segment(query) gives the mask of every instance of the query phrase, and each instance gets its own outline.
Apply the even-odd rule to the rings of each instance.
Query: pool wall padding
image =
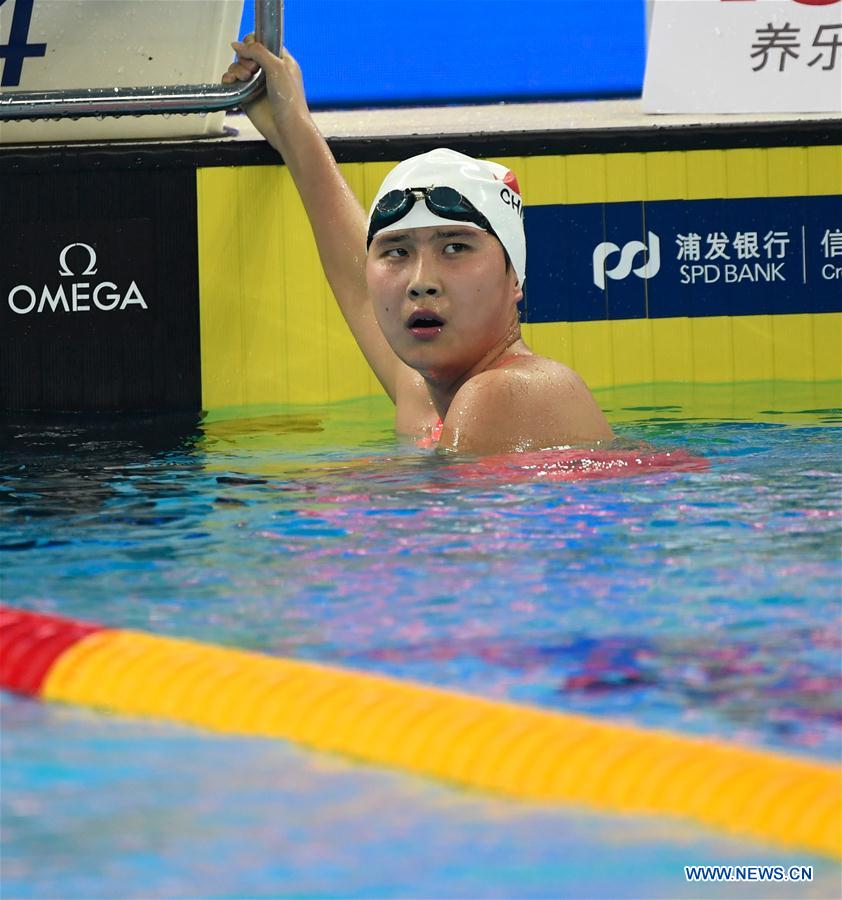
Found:
[[[223,732],[295,741],[319,750],[336,752],[363,762],[392,767],[531,802],[577,804],[609,812],[683,818],[739,836],[834,857],[842,856],[842,772],[833,765],[743,747],[710,738],[700,738],[488,699],[378,675],[133,631],[107,628],[0,606],[0,687],[48,700],[77,704],[129,715],[154,717]]]
[[[333,301],[298,194],[281,159],[264,141],[248,138],[211,141],[22,146],[0,145],[0,239],[5,255],[0,271],[0,410],[212,410],[282,404],[321,404],[383,394]],[[826,277],[815,272],[802,284],[801,263],[825,231],[842,231],[842,120],[753,123],[725,122],[605,127],[596,104],[588,126],[564,126],[564,104],[546,113],[553,130],[331,138],[331,146],[355,195],[367,206],[392,162],[441,145],[502,162],[516,171],[524,196],[530,247],[523,335],[535,351],[569,364],[595,389],[659,383],[827,382],[842,379],[842,248],[835,245]],[[716,292],[676,290],[677,229],[697,231],[703,241],[713,232],[752,230],[759,236],[782,226],[791,230],[785,281]],[[662,267],[651,279],[610,274],[603,293],[596,292],[591,258],[597,241],[646,241],[651,223],[660,215]],[[89,298],[100,279],[122,297],[133,283],[146,301],[103,311]],[[12,310],[7,296],[20,285],[29,286],[42,305],[24,315]],[[578,255],[559,266],[557,248],[577,239]],[[95,249],[97,273],[88,277],[86,245]],[[62,274],[59,261],[70,246],[70,273]],[[75,283],[80,300],[56,301],[60,289],[70,297]],[[771,266],[773,252],[760,246],[761,260]],[[46,290],[57,308],[43,304]]]
[[[382,392],[351,336],[324,278],[304,210],[286,167],[200,168],[197,173],[201,315],[202,397],[205,408],[272,403],[325,403]],[[836,312],[747,315],[686,316],[546,322],[523,325],[524,338],[535,351],[571,365],[593,389],[658,382],[715,383],[781,380],[827,381],[842,378],[842,314]],[[842,147],[830,146],[493,157],[516,172],[528,207],[645,201],[839,196],[842,210]],[[343,164],[344,177],[367,210],[392,161]],[[804,309],[810,309],[809,291],[803,291]]]

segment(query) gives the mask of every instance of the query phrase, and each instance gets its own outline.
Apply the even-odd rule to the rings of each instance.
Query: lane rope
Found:
[[[27,695],[127,714],[165,719],[221,732],[290,740],[315,748],[528,801],[581,804],[601,811],[685,818],[735,835],[842,858],[842,769],[831,764],[738,746],[710,738],[698,738],[588,717],[497,701],[384,676],[121,629],[114,629],[0,606],[0,687]]]

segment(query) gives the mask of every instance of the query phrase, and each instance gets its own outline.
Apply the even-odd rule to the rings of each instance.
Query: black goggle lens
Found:
[[[414,205],[415,199],[413,194],[400,190],[395,189],[384,195],[378,202],[375,209],[375,217],[389,218],[396,215],[400,215],[408,211]]]
[[[475,208],[457,191],[450,187],[443,186],[434,188],[427,193],[426,198],[427,205],[432,211],[441,213],[450,216],[456,213],[467,214],[478,214]]]

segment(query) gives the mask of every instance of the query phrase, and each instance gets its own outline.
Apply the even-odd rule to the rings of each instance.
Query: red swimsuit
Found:
[[[443,428],[443,420],[439,417],[433,427],[429,436],[418,439],[417,444],[419,447],[428,448],[434,447],[440,440]]]

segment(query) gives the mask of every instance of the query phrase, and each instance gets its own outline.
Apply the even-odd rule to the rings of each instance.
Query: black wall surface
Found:
[[[199,410],[201,403],[201,377],[199,353],[199,309],[195,171],[194,167],[101,170],[57,166],[41,171],[0,170],[0,410],[103,411],[128,410]]]

